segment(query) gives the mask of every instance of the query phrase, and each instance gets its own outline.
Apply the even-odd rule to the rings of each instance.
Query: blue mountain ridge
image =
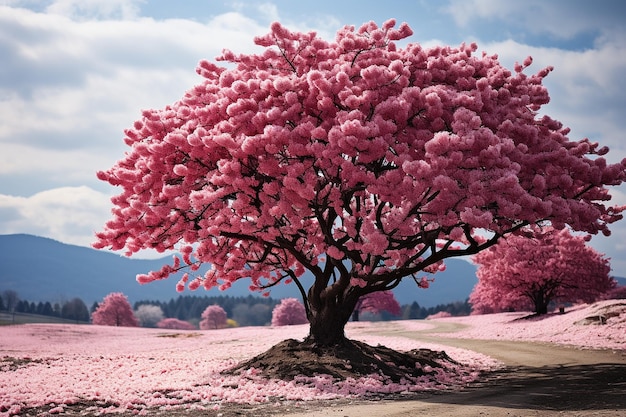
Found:
[[[149,260],[128,258],[110,252],[62,243],[51,239],[25,234],[0,235],[0,291],[9,290],[16,291],[20,299],[36,302],[42,301],[63,302],[78,296],[89,306],[111,292],[121,292],[128,296],[131,303],[141,300],[154,300],[167,301],[178,296],[175,287],[181,273],[165,280],[142,285],[136,281],[136,275],[159,269],[165,264],[171,262],[171,257]],[[446,270],[429,277],[435,278],[429,289],[419,289],[411,277],[405,278],[393,292],[401,305],[416,302],[425,308],[467,299],[477,280],[475,265],[461,259],[447,259]],[[204,296],[229,295],[235,297],[262,294],[248,290],[249,280],[243,278],[223,292],[216,288],[206,291],[202,289],[192,292],[187,290],[182,294]],[[270,296],[275,299],[290,297],[301,298],[295,284],[279,284],[271,289]],[[305,275],[302,279],[305,289],[312,284],[312,274]]]

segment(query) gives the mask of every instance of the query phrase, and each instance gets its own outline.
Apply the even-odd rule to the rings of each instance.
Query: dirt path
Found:
[[[461,392],[424,395],[420,398],[408,401],[386,400],[368,402],[312,404],[294,412],[284,410],[279,414],[294,417],[315,416],[336,417],[362,417],[371,416],[406,417],[419,415],[461,417],[475,416],[490,417],[534,416],[538,417],[559,416],[626,416],[626,351],[612,351],[584,350],[549,344],[512,341],[493,341],[447,338],[436,334],[453,331],[461,325],[450,323],[438,323],[436,328],[415,332],[407,332],[399,328],[387,327],[381,335],[410,337],[422,341],[469,349],[488,355],[503,362],[506,368],[489,376],[487,380]]]

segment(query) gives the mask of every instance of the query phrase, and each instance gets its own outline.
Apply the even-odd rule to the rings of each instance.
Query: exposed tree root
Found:
[[[255,368],[262,377],[290,380],[299,375],[312,376],[325,374],[341,380],[375,374],[381,375],[395,382],[422,376],[434,372],[428,368],[441,368],[443,362],[456,363],[444,352],[439,352],[426,349],[415,349],[408,352],[399,352],[381,345],[374,347],[358,341],[346,339],[341,343],[331,347],[320,347],[308,341],[301,342],[293,339],[288,339],[274,346],[267,351],[224,372],[228,374],[238,374],[247,369]]]

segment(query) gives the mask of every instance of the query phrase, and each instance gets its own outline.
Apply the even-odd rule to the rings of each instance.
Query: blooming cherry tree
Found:
[[[473,260],[478,264],[477,274],[479,281],[470,295],[470,301],[474,312],[499,312],[510,308],[523,309],[532,308],[536,314],[547,314],[549,303],[553,301],[568,302],[594,302],[617,285],[615,280],[609,276],[610,270],[609,261],[592,248],[586,245],[587,237],[571,235],[567,229],[559,230],[546,228],[542,230],[536,229],[530,237],[522,235],[513,235],[500,240],[496,245],[474,256]]]
[[[271,322],[272,326],[279,326],[303,324],[308,322],[304,305],[300,301],[295,298],[284,298],[279,304],[275,306],[272,312],[272,318]]]
[[[366,311],[374,314],[386,311],[393,315],[398,316],[402,313],[401,308],[392,291],[381,291],[368,294],[360,298],[353,312],[352,317],[354,321],[358,321],[360,313]]]
[[[136,327],[140,325],[136,317],[134,316],[132,308],[126,296],[122,293],[117,292],[108,294],[99,305],[92,315],[92,323],[96,325]]]
[[[389,20],[379,27],[372,21],[357,29],[346,25],[331,42],[311,33],[297,33],[274,22],[269,33],[254,40],[264,51],[242,56],[226,50],[217,60],[229,63],[227,68],[202,60],[196,71],[205,79],[186,93],[181,100],[158,110],[148,110],[124,133],[129,152],[109,170],[97,173],[100,179],[122,189],[113,199],[113,217],[98,234],[94,247],[126,251],[129,255],[144,249],[179,250],[171,265],[137,277],[141,284],[163,279],[178,271],[187,270],[176,288],[228,288],[238,279],[249,279],[251,290],[267,291],[276,284],[293,282],[299,288],[311,327],[306,342],[325,347],[345,341],[344,328],[361,296],[394,288],[404,279],[414,279],[420,271],[441,271],[445,258],[474,254],[493,245],[502,237],[529,224],[544,222],[590,233],[609,233],[609,224],[621,218],[622,207],[610,207],[608,186],[621,184],[626,176],[626,161],[610,165],[602,156],[609,150],[587,139],[572,141],[562,123],[537,113],[550,97],[542,82],[552,68],[528,75],[525,71],[532,61],[529,57],[511,71],[502,66],[495,55],[476,54],[476,44],[426,48],[414,43],[401,47],[395,43],[413,34],[408,25]],[[198,271],[204,263],[211,266],[205,273]]]
[[[199,324],[200,329],[204,330],[219,329],[227,327],[227,313],[223,308],[218,305],[209,305],[204,311],[201,316],[202,319]]]

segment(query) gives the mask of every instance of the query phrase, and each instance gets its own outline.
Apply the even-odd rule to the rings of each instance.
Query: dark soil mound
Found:
[[[311,376],[320,375],[329,375],[339,380],[343,380],[373,374],[379,374],[394,382],[411,379],[434,373],[433,368],[442,367],[445,362],[457,364],[444,352],[439,352],[426,349],[417,349],[406,352],[399,352],[380,345],[375,347],[358,341],[345,339],[342,343],[331,347],[320,347],[308,341],[300,342],[293,339],[288,339],[274,346],[267,351],[224,372],[228,374],[238,374],[243,371],[252,368],[257,369],[262,377],[290,380],[299,375]]]

